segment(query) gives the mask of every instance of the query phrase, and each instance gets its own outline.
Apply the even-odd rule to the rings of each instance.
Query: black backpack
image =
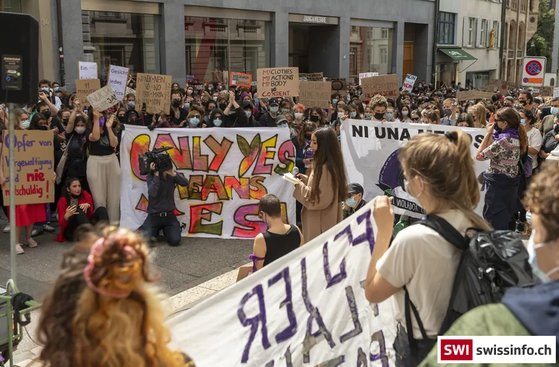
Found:
[[[419,223],[435,230],[445,239],[456,247],[463,251],[454,280],[450,301],[439,335],[443,334],[449,329],[453,322],[463,314],[477,306],[499,302],[507,289],[511,287],[530,287],[538,283],[532,273],[528,253],[519,234],[507,230],[485,231],[469,230],[465,238],[451,225],[445,220],[437,216],[431,215],[423,218]]]

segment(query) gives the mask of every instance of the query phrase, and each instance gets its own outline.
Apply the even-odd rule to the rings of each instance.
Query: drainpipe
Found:
[[[504,54],[505,44],[505,35],[507,30],[506,27],[506,0],[504,0],[500,3],[502,4],[501,15],[501,27],[500,38],[499,57],[500,63],[499,76],[500,74],[499,80],[506,80],[506,75],[504,75],[504,71],[506,67],[507,63],[507,58]],[[503,60],[505,66],[503,66]]]
[[[437,80],[436,67],[437,42],[438,40],[439,20],[439,16],[440,0],[435,0],[434,21],[435,19],[434,30],[433,46],[432,59],[432,75],[433,85],[436,87]]]
[[[58,64],[59,62],[59,80],[60,86],[66,86],[65,79],[64,59],[63,44],[63,32],[62,25],[61,4],[61,0],[56,0],[57,31],[58,47],[57,49],[59,57]]]

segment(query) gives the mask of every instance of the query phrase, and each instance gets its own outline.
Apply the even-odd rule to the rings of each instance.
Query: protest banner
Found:
[[[363,73],[359,73],[359,85],[362,85],[362,79],[374,76],[379,76],[379,73],[377,72],[365,72]]]
[[[471,153],[475,163],[475,171],[478,176],[489,167],[488,161],[477,161],[475,157],[477,153],[477,149],[483,140],[486,130],[479,128],[461,128],[450,126],[421,124],[381,123],[358,120],[347,120],[342,124],[341,137],[341,146],[348,175],[352,181],[363,185],[365,200],[370,200],[376,196],[389,192],[394,196],[394,204],[396,212],[414,217],[421,217],[424,213],[418,202],[404,190],[404,178],[398,156],[399,149],[411,138],[421,133],[428,132],[439,134],[444,134],[449,131],[460,129],[472,137]],[[482,189],[480,203],[476,211],[481,214],[485,193]]]
[[[365,297],[363,285],[375,243],[376,226],[372,214],[372,202],[358,212],[298,249],[277,260],[183,313],[168,320],[172,335],[172,346],[188,354],[199,367],[219,367],[242,366],[252,367],[337,366],[395,366],[393,344],[396,332],[395,309],[393,300],[389,299],[379,304],[370,304]]]
[[[145,102],[146,106],[146,112],[149,114],[169,113],[170,109],[170,98],[172,79],[171,75],[148,74],[138,73],[136,83],[136,110],[141,111]]]
[[[331,90],[331,82],[315,81],[300,81],[300,95],[299,102],[308,107],[312,107],[329,108],[330,104]]]
[[[88,80],[75,80],[76,92],[76,98],[80,101],[83,106],[89,106],[89,102],[86,96],[88,96],[101,88],[99,79],[92,79]]]
[[[83,80],[98,79],[97,63],[93,62],[87,62],[79,61],[78,64],[78,73],[79,79]]]
[[[13,143],[15,149],[14,154],[16,205],[25,204],[50,203],[54,202],[55,179],[54,152],[54,147],[53,142],[54,136],[52,131],[20,130],[15,130]],[[6,180],[10,180],[9,173],[9,152],[10,142],[8,131],[4,129],[3,134],[3,147],[1,156],[4,173]],[[9,188],[7,184],[2,189],[4,203],[9,203]]]
[[[229,85],[231,86],[235,86],[245,88],[251,88],[252,84],[252,74],[248,74],[239,72],[230,72],[229,75],[230,79],[229,80]]]
[[[284,67],[282,68],[267,68],[257,69],[257,87],[258,93],[261,98],[286,97],[299,97],[299,69],[296,67]]]
[[[150,149],[164,147],[173,147],[168,152],[177,171],[184,173],[190,183],[189,187],[178,187],[175,193],[176,213],[183,228],[182,234],[186,236],[233,238],[252,238],[263,230],[265,225],[258,217],[258,200],[267,193],[274,193],[283,203],[283,211],[290,223],[295,223],[295,202],[292,196],[294,186],[286,184],[281,175],[291,171],[295,163],[295,149],[290,139],[289,129],[283,128],[268,128],[264,130],[211,128],[205,129],[159,129],[151,131],[144,127],[127,125],[122,137],[120,158],[122,174],[121,195],[121,226],[136,230],[145,220],[148,200],[146,177],[140,174],[138,158]]]
[[[128,75],[129,69],[125,67],[110,65],[109,70],[109,74],[108,85],[110,85],[117,99],[121,101],[124,99],[127,86]]]
[[[407,74],[402,87],[402,91],[410,92],[411,93],[413,89],[415,83],[417,79],[417,76],[409,74]]]
[[[369,99],[375,95],[380,94],[386,97],[398,97],[399,93],[399,85],[398,78],[396,74],[391,74],[387,75],[375,76],[364,78],[362,81],[362,86],[363,92]]]
[[[299,75],[299,79],[303,81],[323,81],[324,77],[322,72],[317,72],[319,73],[300,73]]]
[[[482,99],[491,99],[494,94],[493,92],[489,92],[477,90],[470,90],[466,91],[460,91],[456,92],[456,99],[459,101],[464,101]]]
[[[115,95],[115,94],[110,85],[106,85],[106,86],[94,92],[87,96],[87,99],[91,106],[98,111],[104,111],[112,107],[119,102]]]

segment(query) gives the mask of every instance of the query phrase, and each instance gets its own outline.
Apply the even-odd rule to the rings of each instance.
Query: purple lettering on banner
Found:
[[[343,343],[348,340],[362,333],[363,329],[359,319],[358,311],[353,290],[351,286],[347,286],[345,289],[346,297],[347,301],[350,311],[354,327],[352,330],[340,336],[340,342]]]
[[[328,252],[328,240],[323,246],[323,267],[326,280],[327,284],[326,289],[340,282],[347,277],[345,257],[341,260],[339,269],[339,273],[333,276],[332,275],[330,268]]]
[[[306,257],[300,260],[301,269],[302,289],[302,296],[306,309],[309,313],[309,316],[307,320],[307,328],[305,337],[303,343],[303,363],[310,363],[310,351],[318,342],[318,336],[323,335],[331,349],[336,345],[332,337],[331,332],[327,329],[323,319],[318,308],[313,305],[309,297],[307,282],[306,261]],[[313,321],[317,321],[318,329],[314,334],[312,331]]]
[[[366,354],[360,346],[358,349],[358,354],[357,367],[368,367],[367,359],[367,355]]]
[[[287,314],[287,317],[289,321],[289,325],[283,330],[277,334],[276,333],[275,339],[278,344],[290,338],[296,334],[297,328],[297,320],[293,308],[292,293],[291,280],[289,271],[289,267],[283,268],[283,270],[268,281],[268,286],[270,287],[282,279],[284,280],[286,297],[280,304],[280,308],[285,306]]]
[[[251,329],[249,338],[243,352],[241,362],[246,363],[249,358],[249,352],[258,330],[258,324],[262,323],[261,329],[262,335],[262,346],[267,350],[270,346],[267,330],[266,319],[266,312],[263,289],[262,285],[257,285],[252,291],[244,295],[239,305],[237,313],[240,321],[243,326],[250,326]],[[259,308],[259,313],[253,317],[247,318],[244,307],[252,296],[257,296]]]
[[[386,351],[386,347],[384,335],[381,329],[372,335],[371,340],[371,344],[378,342],[379,353],[370,353],[370,361],[376,361],[380,360],[382,367],[389,367],[389,363],[388,358]]]
[[[366,229],[365,233],[355,238],[352,243],[352,247],[358,245],[364,242],[368,242],[369,244],[370,252],[372,253],[375,244],[374,233],[371,217],[372,212],[370,209],[357,217],[357,223],[360,224],[365,220],[366,222]]]

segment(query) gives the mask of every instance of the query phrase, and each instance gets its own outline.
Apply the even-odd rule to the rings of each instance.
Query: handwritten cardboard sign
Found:
[[[251,88],[252,84],[252,74],[248,74],[239,72],[231,72],[229,75],[229,85],[231,86],[235,86],[245,88]]]
[[[303,104],[307,107],[313,107],[328,108],[330,103],[331,91],[331,82],[315,81],[300,81],[299,90],[300,88],[300,95],[299,102]]]
[[[87,62],[79,61],[78,63],[79,79],[85,80],[92,79],[98,79],[97,63],[93,62]]]
[[[323,79],[324,77],[322,72],[318,72],[316,73],[300,73],[299,75],[299,79],[305,81],[323,81]]]
[[[93,93],[101,88],[99,79],[91,79],[89,80],[75,80],[76,92],[76,96],[79,100],[84,106],[90,106],[87,96]]]
[[[398,78],[396,74],[391,74],[387,75],[375,76],[364,78],[362,80],[362,86],[363,92],[367,97],[371,97],[378,94],[382,95],[386,97],[398,97],[399,93],[399,85]]]
[[[104,111],[112,107],[119,102],[115,94],[110,85],[108,85],[88,95],[87,99],[92,107],[98,111]]]
[[[359,85],[362,85],[362,81],[365,77],[366,78],[374,76],[379,76],[379,73],[377,72],[365,72],[363,73],[359,73]]]
[[[493,92],[482,91],[478,90],[471,90],[467,91],[460,91],[456,93],[456,97],[458,101],[476,100],[479,99],[491,99],[494,94]]]
[[[119,101],[124,99],[127,86],[128,75],[129,69],[125,67],[110,65],[109,70],[109,79],[107,84],[110,85],[116,97]]]
[[[299,69],[296,67],[285,67],[283,68],[269,68],[257,69],[257,87],[259,95],[263,98],[282,97],[299,97]]]
[[[170,97],[172,80],[172,76],[168,75],[150,74],[138,73],[136,83],[136,110],[141,111],[144,102],[146,105],[146,111],[148,114],[169,113],[170,107]]]
[[[26,204],[49,203],[54,202],[54,172],[55,168],[54,163],[54,147],[53,142],[54,136],[52,131],[16,130],[13,146],[15,150],[14,155],[16,204]],[[9,181],[9,155],[10,139],[6,129],[3,133],[3,145],[1,157],[5,176]],[[10,195],[8,185],[2,188],[4,203],[8,203]]]

